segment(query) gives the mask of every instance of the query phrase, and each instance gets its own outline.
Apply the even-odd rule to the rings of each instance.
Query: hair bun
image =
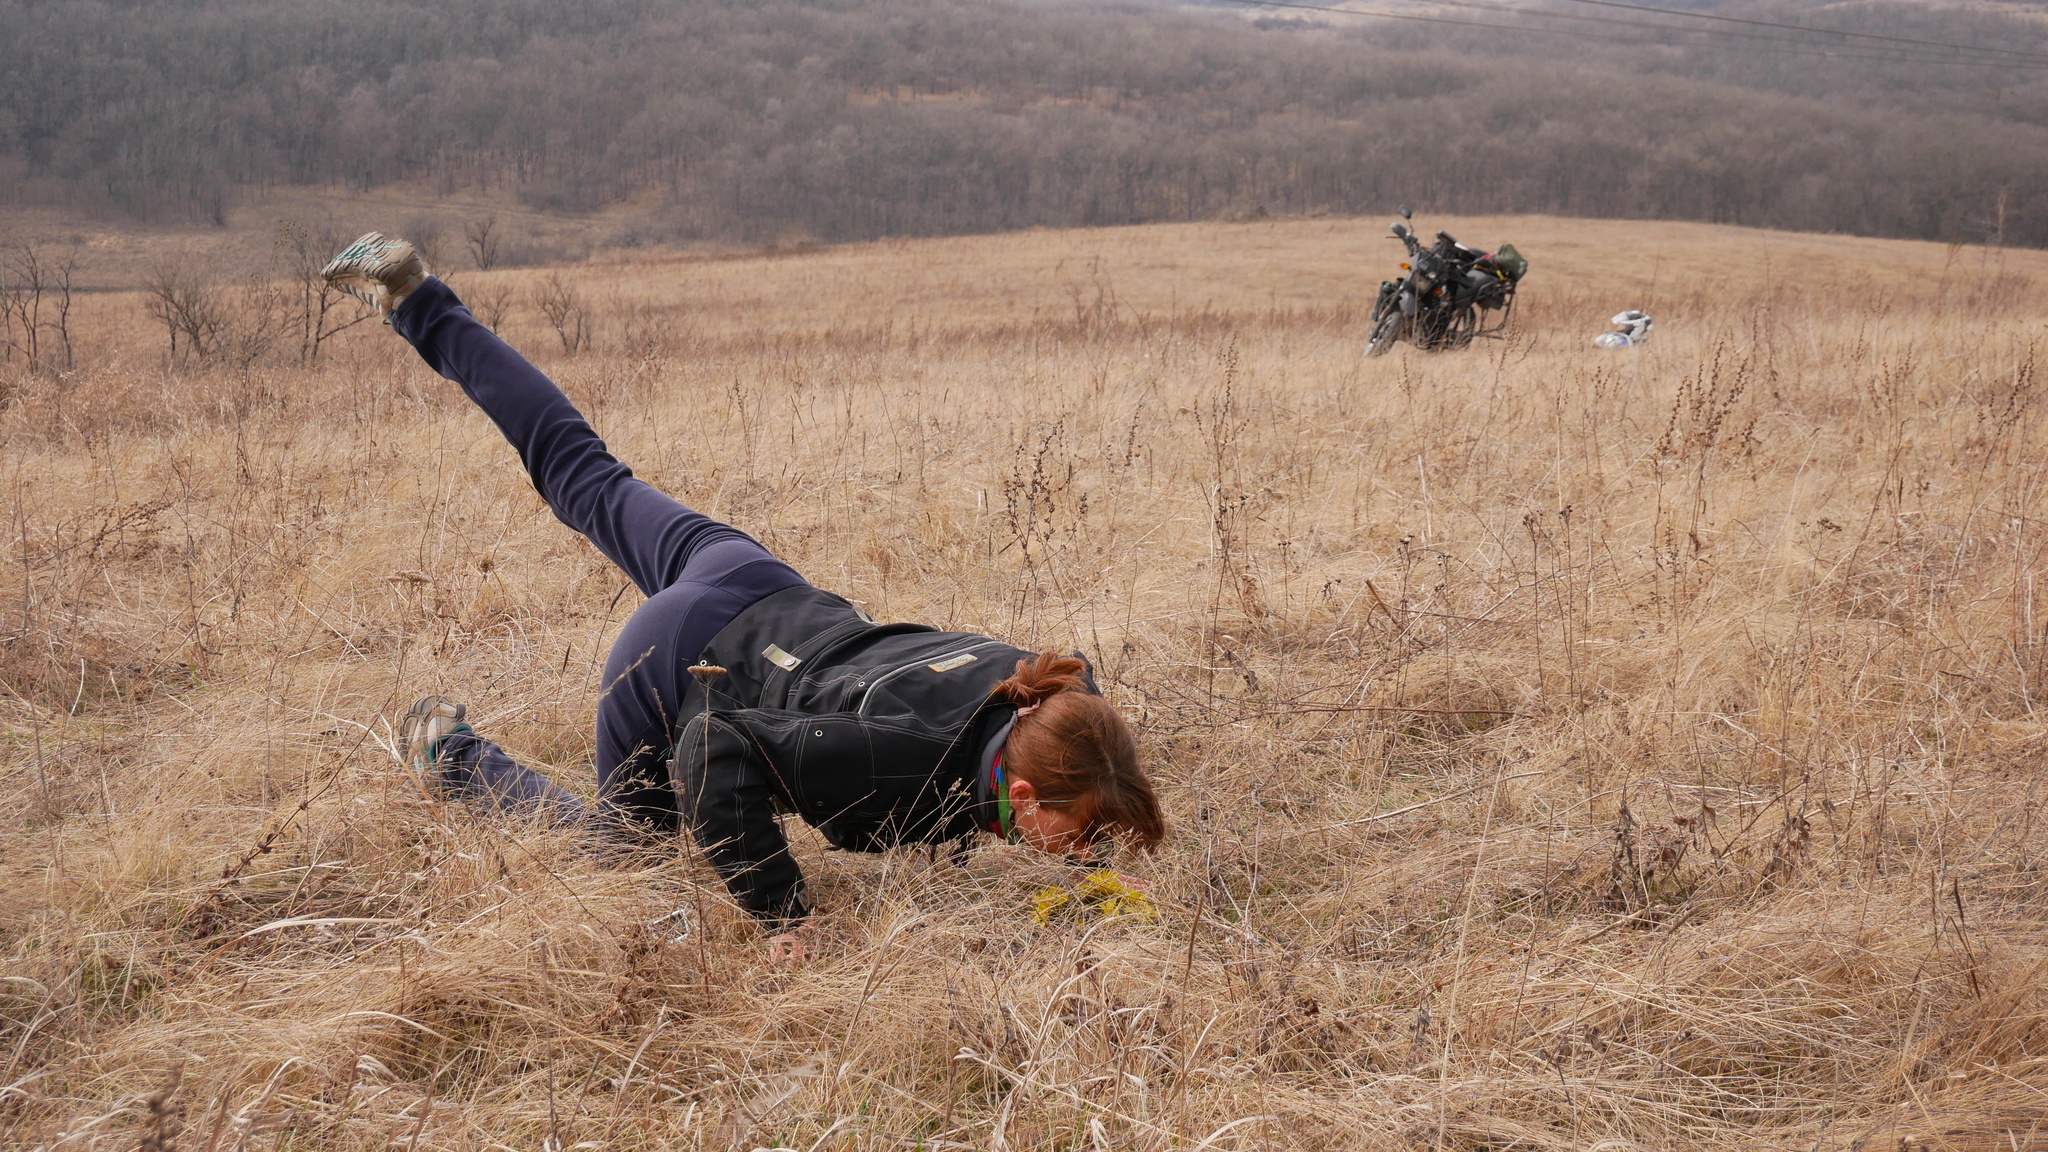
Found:
[[[1013,675],[997,684],[991,693],[1002,697],[1022,710],[1032,708],[1063,692],[1085,688],[1086,663],[1079,658],[1045,651],[1034,659],[1018,661]]]

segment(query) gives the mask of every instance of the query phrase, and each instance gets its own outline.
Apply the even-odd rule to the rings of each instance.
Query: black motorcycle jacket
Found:
[[[988,769],[1015,719],[1016,709],[992,690],[1035,653],[983,636],[908,624],[877,624],[843,598],[808,585],[772,594],[739,614],[704,650],[701,663],[724,670],[699,676],[706,689],[676,741],[671,776],[684,820],[737,900],[771,930],[786,928],[809,913],[800,872],[775,817],[793,811],[840,849],[863,851],[964,838],[988,826],[994,814]]]

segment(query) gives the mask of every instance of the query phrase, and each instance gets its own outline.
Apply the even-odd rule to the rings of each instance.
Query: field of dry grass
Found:
[[[723,259],[640,253],[561,268],[455,276],[563,384],[641,475],[752,530],[814,579],[875,613],[1089,652],[1108,692],[1136,721],[1174,826],[1159,856],[1129,866],[1157,884],[1158,920],[1031,919],[1026,902],[1058,872],[999,847],[956,865],[920,852],[856,859],[796,837],[824,910],[821,959],[780,971],[690,854],[608,871],[560,835],[426,800],[391,754],[386,717],[423,690],[445,691],[513,752],[586,789],[597,662],[633,600],[622,577],[547,515],[492,427],[383,329],[351,329],[317,366],[171,364],[137,293],[83,298],[76,371],[5,375],[0,494],[0,1119],[8,1145],[52,1149],[1600,1149],[2038,1149],[2048,1145],[2048,877],[2040,844],[2048,626],[2039,264],[2029,255],[1686,226],[1529,219],[1430,221],[1479,244],[1514,240],[1535,264],[1512,339],[1458,354],[1361,360],[1363,307],[1398,251],[1378,221],[1286,221],[897,243]],[[1630,355],[1590,347],[1609,313],[1640,304],[1659,318],[1655,342]],[[571,353],[531,301],[550,276],[582,300],[586,345]],[[691,931],[649,925],[683,907]]]

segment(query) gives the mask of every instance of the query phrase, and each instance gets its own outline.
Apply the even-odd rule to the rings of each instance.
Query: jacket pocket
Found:
[[[803,717],[795,733],[797,768],[790,783],[803,820],[814,825],[857,822],[860,814],[873,805],[875,772],[871,734],[861,718],[847,714],[826,714]]]

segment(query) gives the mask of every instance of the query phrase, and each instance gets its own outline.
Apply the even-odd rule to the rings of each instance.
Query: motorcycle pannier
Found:
[[[1494,255],[1496,262],[1500,269],[1512,281],[1519,281],[1527,271],[1528,263],[1511,244],[1503,244]]]

